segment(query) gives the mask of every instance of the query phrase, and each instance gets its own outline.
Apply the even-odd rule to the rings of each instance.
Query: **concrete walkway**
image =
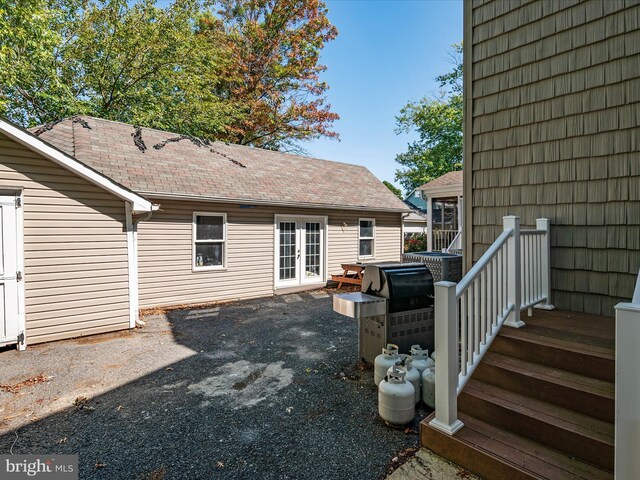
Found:
[[[481,479],[458,466],[448,461],[429,450],[423,448],[416,453],[411,459],[401,466],[386,478],[386,480],[480,480]]]

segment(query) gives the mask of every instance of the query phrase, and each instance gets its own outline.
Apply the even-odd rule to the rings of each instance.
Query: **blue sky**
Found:
[[[380,180],[393,181],[397,165],[394,160],[396,154],[404,151],[411,136],[394,134],[395,117],[408,100],[436,94],[439,89],[434,77],[453,69],[449,58],[450,44],[462,42],[462,0],[426,0],[420,1],[398,0],[385,1],[345,0],[328,0],[329,19],[338,28],[339,36],[325,47],[320,61],[329,68],[321,77],[331,86],[327,96],[333,110],[342,117],[333,126],[341,137],[341,141],[320,139],[302,144],[311,156],[367,166]]]

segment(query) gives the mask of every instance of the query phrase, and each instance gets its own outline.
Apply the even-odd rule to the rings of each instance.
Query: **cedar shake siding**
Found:
[[[125,203],[119,199],[8,138],[0,133],[0,188],[7,190],[23,189],[25,270],[26,336],[29,344],[129,328],[129,299],[127,249],[127,237],[124,231],[125,217]]]
[[[154,199],[161,207],[150,220],[138,224],[139,290],[141,308],[165,305],[187,304],[234,300],[274,295],[274,215],[309,216],[327,217],[328,244],[327,255],[328,275],[341,272],[340,263],[357,261],[358,247],[358,218],[376,218],[375,257],[366,261],[400,261],[402,245],[400,213],[375,213],[344,210],[302,209],[268,206],[256,206],[252,208],[240,208],[240,204],[179,201],[165,199]],[[193,212],[227,213],[227,239],[226,268],[218,270],[192,271],[192,230]]]
[[[503,215],[520,215],[523,226],[533,226],[538,216],[552,219],[552,303],[560,309],[612,316],[615,303],[629,300],[640,265],[640,73],[640,4],[636,1],[611,0],[519,1],[465,0],[465,199],[465,220],[467,267],[479,258],[500,233]]]

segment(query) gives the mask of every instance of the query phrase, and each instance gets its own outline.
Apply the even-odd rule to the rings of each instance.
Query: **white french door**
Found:
[[[325,282],[325,230],[326,222],[324,217],[304,217],[276,216],[275,222],[276,230],[276,251],[275,274],[276,287],[288,287]]]
[[[20,316],[18,284],[20,274],[19,269],[19,251],[22,247],[18,240],[19,223],[21,211],[19,213],[16,195],[0,195],[0,345],[19,342],[19,337],[23,326]]]

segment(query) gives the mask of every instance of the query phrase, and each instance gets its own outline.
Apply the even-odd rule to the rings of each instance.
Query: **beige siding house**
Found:
[[[130,267],[131,229],[127,229],[133,212],[149,212],[152,207],[151,203],[94,171],[21,129],[0,120],[0,231],[2,250],[0,329],[0,345],[16,343],[23,349],[27,344],[134,327],[137,305],[134,273]]]
[[[355,211],[343,211],[335,209],[307,209],[264,206],[249,208],[227,203],[165,200],[161,201],[160,211],[154,213],[150,220],[138,225],[140,297],[140,306],[145,307],[242,299],[272,295],[276,293],[324,286],[331,274],[342,273],[341,263],[350,263],[358,259],[358,238],[359,220],[363,215]],[[302,219],[305,229],[308,222],[320,222],[321,233],[318,275],[281,281],[279,267],[279,251],[274,242],[280,222],[288,223]],[[198,270],[192,266],[192,236],[194,212],[209,212],[226,216],[226,262],[223,268]],[[400,214],[377,212],[366,216],[375,218],[375,256],[365,261],[399,261],[401,249],[401,219]]]
[[[503,215],[519,215],[524,226],[534,226],[536,217],[552,219],[552,283],[554,304],[561,309],[613,316],[613,305],[631,297],[640,262],[640,36],[640,4],[627,1],[491,1],[475,0],[465,2],[465,193],[465,233],[465,257],[468,265],[477,260],[500,233]]]
[[[88,117],[74,117],[26,131],[0,119],[0,222],[2,238],[2,296],[5,306],[0,319],[0,345],[34,343],[134,327],[139,308],[246,299],[325,286],[330,274],[341,272],[341,263],[400,261],[402,246],[402,217],[410,210],[364,167],[215,142]]]

